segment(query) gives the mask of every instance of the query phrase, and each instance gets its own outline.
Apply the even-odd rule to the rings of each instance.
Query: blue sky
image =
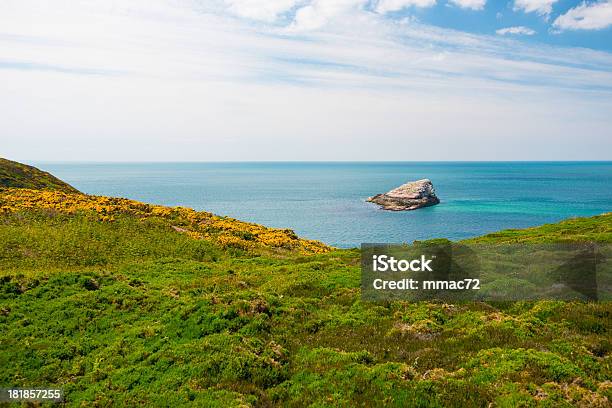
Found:
[[[612,149],[612,1],[512,0],[56,0],[3,0],[0,15],[0,156],[22,160],[170,161],[265,160],[609,160]]]
[[[612,47],[612,29],[610,25],[606,28],[594,30],[558,30],[552,25],[556,19],[582,3],[582,1],[570,0],[560,0],[554,3],[549,14],[543,15],[537,12],[526,12],[522,9],[515,9],[514,2],[505,0],[487,1],[483,9],[476,10],[461,8],[455,5],[444,2],[437,2],[435,6],[424,8],[409,8],[401,10],[392,17],[415,16],[422,22],[439,26],[480,34],[493,34],[501,28],[523,26],[536,32],[532,35],[524,35],[522,41],[533,43],[542,43],[556,45],[590,48],[611,51]]]

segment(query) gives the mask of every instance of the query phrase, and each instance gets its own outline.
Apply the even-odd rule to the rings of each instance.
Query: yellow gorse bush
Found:
[[[260,246],[298,251],[307,254],[328,252],[331,248],[318,241],[301,239],[291,230],[269,228],[261,225],[239,221],[231,218],[217,216],[211,213],[182,207],[170,207],[147,204],[130,199],[61,192],[14,188],[0,189],[0,215],[34,209],[48,210],[68,214],[76,214],[82,212],[95,214],[98,220],[111,223],[119,215],[130,215],[142,218],[160,218],[168,221],[175,231],[185,234],[195,239],[210,239],[225,247],[232,247],[250,250]]]

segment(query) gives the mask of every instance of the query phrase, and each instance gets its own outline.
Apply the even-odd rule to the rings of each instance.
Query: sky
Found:
[[[612,160],[612,0],[581,1],[551,0],[56,0],[0,0],[0,157],[25,161],[196,161],[390,160],[394,161],[483,160]]]

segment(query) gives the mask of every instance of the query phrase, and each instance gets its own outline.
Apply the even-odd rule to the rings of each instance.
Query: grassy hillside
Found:
[[[521,229],[509,229],[464,241],[470,243],[486,244],[491,243],[495,244],[534,243],[552,243],[572,241],[590,241],[604,243],[608,243],[612,242],[612,212],[598,216],[577,218],[573,218],[554,224],[547,224],[533,228]]]
[[[118,225],[120,220],[130,219],[138,223],[134,227],[136,233],[146,224],[157,224],[162,231],[172,235],[182,234],[194,239],[204,239],[213,241],[223,248],[247,251],[254,253],[277,252],[281,253],[291,251],[305,254],[326,252],[332,249],[321,242],[299,238],[292,230],[270,228],[225,217],[221,217],[207,212],[198,212],[192,209],[179,207],[174,208],[147,204],[127,199],[58,192],[27,189],[0,189],[0,213],[11,214],[33,211],[53,217],[61,215],[79,215],[94,221],[108,222]],[[111,225],[108,230],[114,230]]]
[[[11,187],[61,191],[68,193],[74,193],[78,192],[75,188],[48,173],[31,166],[12,161],[0,157],[0,187]]]
[[[308,406],[591,406],[609,407],[612,400],[610,341],[612,305],[608,303],[555,302],[475,303],[456,304],[393,302],[379,305],[360,301],[359,250],[336,250],[317,242],[299,239],[289,230],[271,229],[188,209],[153,206],[129,200],[23,189],[0,190],[0,368],[0,386],[60,385],[66,392],[68,406]],[[612,243],[612,214],[519,231],[509,231],[483,237],[488,243],[506,240],[593,239]]]

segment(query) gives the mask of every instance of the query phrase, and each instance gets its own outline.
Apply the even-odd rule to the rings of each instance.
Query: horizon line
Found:
[[[611,163],[612,159],[583,159],[561,160],[524,160],[518,159],[516,160],[200,160],[136,160],[132,161],[124,160],[13,160],[24,163],[65,164],[276,164],[306,164],[310,163],[314,164],[318,163],[325,164],[338,164],[361,163],[365,164],[372,163],[380,164],[421,163]]]

